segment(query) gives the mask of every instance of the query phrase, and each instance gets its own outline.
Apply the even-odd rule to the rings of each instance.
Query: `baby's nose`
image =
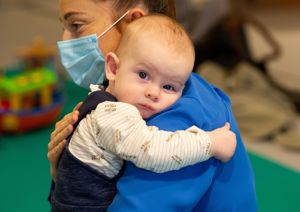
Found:
[[[153,101],[158,101],[160,93],[160,89],[155,86],[150,86],[152,87],[148,87],[145,92],[145,96],[148,98],[149,98]]]

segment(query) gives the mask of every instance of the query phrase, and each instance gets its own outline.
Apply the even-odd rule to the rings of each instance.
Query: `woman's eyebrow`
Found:
[[[85,13],[79,12],[69,12],[65,14],[64,13],[63,20],[67,21],[65,20],[67,20],[72,16],[84,14]],[[62,18],[59,19],[62,21]]]

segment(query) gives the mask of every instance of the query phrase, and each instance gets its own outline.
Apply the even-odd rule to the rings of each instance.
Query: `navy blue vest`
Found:
[[[122,171],[115,177],[111,179],[85,164],[73,156],[68,149],[69,142],[72,135],[71,135],[63,152],[59,162],[57,179],[54,190],[51,197],[52,211],[54,212],[61,211],[66,212],[70,211],[74,212],[78,211],[82,212],[89,211],[105,211],[114,198],[116,191],[116,182],[122,173]],[[116,99],[110,94],[104,91],[95,91],[89,95],[80,108],[79,112],[80,112],[79,118],[77,122],[74,126],[75,129],[79,122],[88,114],[95,109],[98,104],[105,101],[116,101]]]

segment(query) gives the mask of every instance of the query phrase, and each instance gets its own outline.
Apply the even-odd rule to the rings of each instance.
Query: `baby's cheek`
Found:
[[[163,110],[171,106],[177,102],[177,99],[178,101],[181,96],[181,92],[179,96],[179,94],[177,94],[173,96],[168,98],[168,101],[167,101],[164,109]]]

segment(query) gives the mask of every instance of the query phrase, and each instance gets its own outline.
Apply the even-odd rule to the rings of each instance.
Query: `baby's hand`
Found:
[[[231,131],[230,130],[230,125],[231,124],[227,123],[223,126],[224,127],[218,128],[210,132],[208,132],[208,134],[211,140],[211,148],[212,156],[222,161],[222,162],[226,162],[230,160],[234,153],[236,148],[236,134]]]

